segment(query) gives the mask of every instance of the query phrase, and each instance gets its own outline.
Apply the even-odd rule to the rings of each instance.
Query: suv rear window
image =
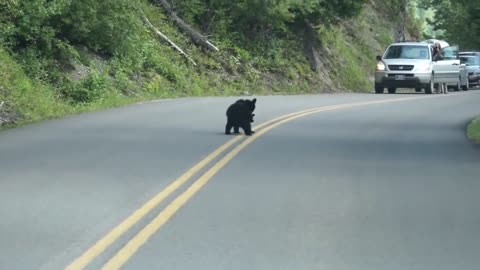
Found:
[[[429,56],[429,49],[427,46],[411,45],[394,45],[390,46],[386,53],[384,58],[387,59],[426,59],[426,60],[430,59]]]

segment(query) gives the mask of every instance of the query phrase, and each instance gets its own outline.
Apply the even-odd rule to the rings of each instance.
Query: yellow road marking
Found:
[[[171,194],[174,192],[186,182],[195,174],[230,147],[244,137],[242,136],[236,136],[236,137],[228,141],[214,151],[178,178],[172,182],[163,190],[139,208],[103,237],[65,268],[65,270],[78,270],[82,269],[92,261],[134,225]],[[261,124],[255,127],[256,131],[275,122],[288,117],[318,109],[319,108],[314,108],[281,116]],[[325,108],[335,107],[339,105],[325,106]]]
[[[274,128],[285,123],[301,117],[320,112],[366,105],[387,103],[412,99],[418,99],[417,96],[412,98],[405,98],[347,104],[330,106],[322,108],[308,110],[304,112],[297,113],[283,119],[261,130],[256,132],[253,136],[249,137],[233,149],[201,176],[185,191],[173,201],[163,210],[146,226],[137,234],[102,267],[102,270],[116,270],[121,268],[136,252],[142,245],[146,243],[151,236],[163,225],[193,196],[217,173],[244,148],[262,135]]]
[[[142,218],[146,215],[172,193],[190,179],[193,175],[199,171],[229,147],[239,140],[241,137],[239,136],[230,140],[218,148],[178,178],[171,183],[163,190],[155,196],[134,212],[116,227],[107,234],[67,267],[66,270],[75,270],[82,269],[97,256],[117,240],[122,235]]]

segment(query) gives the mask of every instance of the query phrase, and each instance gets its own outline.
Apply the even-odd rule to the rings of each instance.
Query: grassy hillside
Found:
[[[302,28],[292,23],[277,25],[270,23],[260,29],[236,31],[226,26],[249,25],[244,22],[235,22],[229,9],[221,10],[207,20],[209,25],[203,25],[200,1],[187,1],[191,6],[178,6],[180,16],[193,27],[208,36],[209,40],[219,48],[219,52],[209,52],[192,43],[188,36],[174,25],[165,12],[155,1],[140,0],[136,1],[57,0],[49,1],[44,0],[20,1],[7,0],[0,17],[0,105],[0,126],[15,125],[62,116],[73,113],[111,107],[143,100],[175,97],[253,94],[257,95],[281,93],[285,94],[314,93],[337,91],[371,91],[373,84],[373,71],[375,55],[381,53],[385,46],[393,40],[399,22],[394,20],[386,2],[378,0],[368,1],[357,14],[339,19],[333,16],[330,23],[317,23],[312,41],[319,56],[319,65],[316,71],[312,70],[305,51],[305,36],[300,34]],[[145,14],[155,27],[186,52],[196,62],[195,66],[162,40],[145,23],[140,14]],[[284,11],[272,12],[272,22],[288,19]],[[419,30],[414,20],[410,19],[410,30]]]

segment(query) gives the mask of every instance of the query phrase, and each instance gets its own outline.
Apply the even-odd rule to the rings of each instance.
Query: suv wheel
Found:
[[[395,94],[396,92],[396,88],[388,88],[388,93],[391,94]]]
[[[431,94],[433,93],[434,85],[434,75],[432,74],[431,80],[425,87],[425,94]]]
[[[384,87],[376,83],[375,84],[375,93],[378,94],[383,94],[384,92]]]
[[[416,88],[415,87],[415,92],[421,92],[422,90],[422,88],[418,88],[420,87]]]

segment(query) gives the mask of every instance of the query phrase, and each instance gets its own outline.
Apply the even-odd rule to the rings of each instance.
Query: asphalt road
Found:
[[[139,104],[106,111],[79,115],[0,132],[0,269],[64,269],[143,204],[163,190],[174,180],[221,145],[235,137],[239,140],[229,151],[243,142],[249,143],[213,174],[195,193],[187,188],[203,173],[230,154],[222,154],[163,201],[156,205],[97,255],[86,256],[86,269],[98,269],[119,261],[123,269],[330,269],[334,270],[383,269],[441,269],[474,270],[480,265],[480,149],[466,140],[465,126],[472,117],[480,113],[480,90],[444,95],[410,95],[336,94],[328,95],[257,97],[256,125],[286,114],[317,107],[378,101],[360,106],[327,109],[286,122],[262,133],[261,128],[254,137],[223,135],[226,107],[238,98],[191,98]],[[122,248],[133,243],[143,228],[152,235],[139,242],[138,249]],[[170,207],[174,207],[159,228],[149,226]],[[179,209],[175,209],[179,194],[188,195]]]

